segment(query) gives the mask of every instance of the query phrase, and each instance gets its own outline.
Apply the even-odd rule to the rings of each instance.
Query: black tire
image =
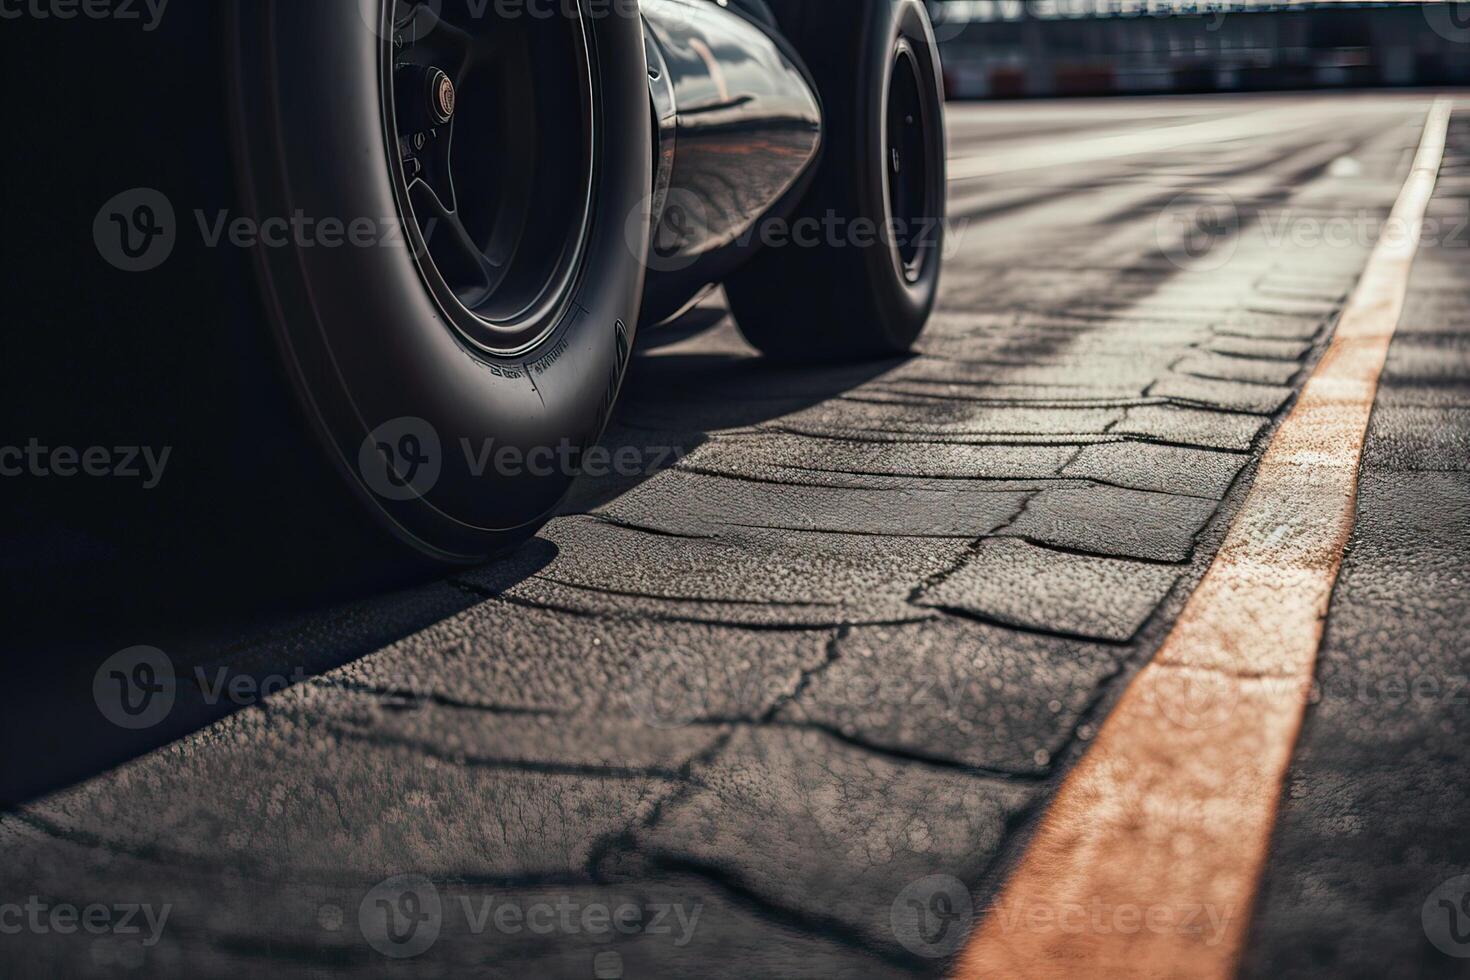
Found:
[[[61,604],[172,622],[221,604],[230,610],[356,593],[500,555],[535,533],[573,482],[579,451],[597,442],[619,390],[640,311],[644,260],[626,240],[625,219],[648,195],[653,159],[641,24],[636,16],[587,16],[594,168],[586,237],[560,304],[540,310],[546,325],[512,353],[484,349],[455,325],[412,248],[392,247],[390,228],[377,247],[240,247],[229,242],[229,222],[305,217],[383,224],[404,215],[384,113],[384,62],[393,33],[370,28],[383,0],[235,0],[174,6],[149,29],[115,20],[34,20],[16,26],[27,37],[6,69],[14,94],[49,110],[16,116],[6,183],[25,192],[7,205],[13,233],[31,247],[5,268],[9,312],[29,327],[4,336],[12,382],[1,396],[16,429],[4,443],[169,448],[168,468],[155,488],[127,480],[4,480],[5,583],[56,594]],[[176,235],[154,268],[124,269],[101,242],[114,198],[125,225],[140,187],[168,201]],[[437,478],[381,492],[387,471],[375,443],[398,444],[418,423],[426,423],[441,447]],[[518,452],[519,464],[476,471],[489,440]],[[206,241],[223,214],[225,241]]]
[[[823,156],[808,191],[792,219],[787,243],[768,246],[724,284],[736,321],[747,341],[770,357],[797,362],[834,361],[888,356],[908,350],[928,321],[937,293],[944,234],[945,174],[942,79],[938,50],[924,5],[918,0],[768,0],[782,31],[803,58],[817,84],[824,116]],[[895,144],[900,150],[899,176],[890,168]],[[904,120],[903,129],[888,126],[891,112]]]
[[[411,217],[397,147],[384,129],[379,106],[394,90],[395,43],[392,4],[382,0],[238,0],[236,143],[246,198],[258,218],[298,213],[354,216],[403,215],[410,248],[268,250],[260,253],[259,273],[291,380],[325,449],[357,496],[396,534],[420,552],[451,563],[484,560],[533,534],[572,484],[578,453],[598,440],[622,381],[642,293],[642,261],[625,239],[624,219],[650,192],[652,150],[641,26],[636,16],[585,16],[580,29],[587,43],[594,147],[585,243],[560,300],[532,314],[504,316],[494,331],[482,328],[427,271],[438,254]],[[518,140],[566,129],[566,119],[532,120]],[[511,462],[509,467],[483,466],[487,446]],[[401,456],[397,450],[410,437],[424,457]],[[521,90],[506,95],[519,103],[537,96]],[[453,4],[435,1],[418,8],[450,10]],[[493,336],[505,335],[505,347],[490,347]],[[400,104],[419,93],[399,91]],[[563,79],[547,91],[574,85]]]

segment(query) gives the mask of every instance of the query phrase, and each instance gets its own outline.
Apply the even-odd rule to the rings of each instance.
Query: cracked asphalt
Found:
[[[0,971],[18,974],[359,975],[868,977],[944,975],[1023,851],[1039,817],[1133,675],[1151,658],[1216,553],[1264,448],[1323,349],[1403,183],[1431,97],[1411,93],[952,105],[952,159],[950,247],[940,306],[912,358],[827,369],[772,367],[741,342],[717,295],[642,341],[605,446],[640,462],[638,473],[580,482],[558,518],[510,559],[407,591],[278,619],[134,634],[80,653],[41,690],[7,695],[7,808],[0,816],[0,903],[138,908],[138,931],[43,928],[4,935]],[[1435,889],[1470,871],[1466,575],[1470,549],[1470,114],[1456,112],[1427,232],[1368,432],[1354,533],[1328,616],[1314,697],[1291,769],[1242,971],[1257,976],[1462,976],[1470,946],[1431,928]],[[172,681],[168,712],[142,727],[115,726],[94,675],[109,656],[142,643]],[[1171,145],[1152,131],[1212,121],[1235,138]],[[1115,136],[1136,135],[1148,152],[1117,155]]]

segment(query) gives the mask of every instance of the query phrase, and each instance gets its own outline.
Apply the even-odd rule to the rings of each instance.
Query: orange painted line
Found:
[[[1354,519],[1358,465],[1381,369],[1402,310],[1422,224],[1443,155],[1451,103],[1440,98],[1431,107],[1414,165],[1392,212],[1391,229],[1379,239],[1326,352],[1263,456],[1253,485],[1216,558],[1152,662],[1134,678],[1087,753],[1065,780],[1021,860],[961,954],[954,973],[957,978],[1227,977],[1236,973],[1288,766],[1301,724],[1331,594]]]

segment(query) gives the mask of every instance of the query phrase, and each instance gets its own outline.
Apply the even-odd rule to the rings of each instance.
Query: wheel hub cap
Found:
[[[501,16],[494,7],[461,0],[388,0],[394,36],[383,45],[385,128],[398,157],[390,162],[401,208],[406,212],[417,265],[451,327],[485,353],[511,357],[532,348],[558,324],[570,305],[589,231],[594,188],[595,92],[590,26],[576,5],[574,17],[541,18]]]
[[[430,112],[436,123],[440,125],[446,124],[453,118],[456,102],[456,92],[453,82],[446,73],[435,68],[430,74]]]

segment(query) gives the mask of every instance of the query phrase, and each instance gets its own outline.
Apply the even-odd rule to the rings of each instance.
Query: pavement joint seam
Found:
[[[476,769],[513,771],[554,776],[576,776],[614,780],[661,780],[677,783],[689,782],[683,766],[676,768],[657,766],[622,766],[599,763],[570,763],[539,761],[476,754],[442,749],[432,743],[422,739],[353,727],[337,719],[332,719],[325,724],[337,737],[383,748],[402,748],[458,766]]]
[[[1194,549],[1192,545],[1187,556],[1181,560],[1162,559],[1130,554],[1122,554],[1059,544],[1024,534],[1013,534],[1000,530],[981,538],[1000,538],[1022,541],[1031,546],[1060,554],[1088,558],[1105,558],[1139,564],[1181,569],[1186,568],[1192,563]],[[1218,504],[1216,498],[1189,498],[1199,499]],[[1134,491],[1141,493],[1146,493],[1151,491]],[[1200,531],[1193,536],[1197,538]]]
[[[308,679],[306,683],[319,689],[330,691],[342,691],[374,697],[385,703],[379,706],[395,710],[414,710],[426,704],[450,710],[458,710],[497,715],[552,718],[571,717],[575,712],[484,702],[473,702],[444,695],[436,692],[365,683],[338,678],[319,676]]]
[[[1050,780],[1053,775],[1048,766],[1036,771],[989,767],[960,762],[945,756],[879,744],[828,723],[805,720],[788,720],[778,719],[764,723],[776,728],[818,732],[866,753],[900,762],[911,762],[938,770],[958,773],[978,778],[1016,782],[1040,783]],[[730,723],[736,727],[752,723],[735,721]]]
[[[909,606],[918,605],[921,597],[959,571],[976,554],[985,537],[981,536],[971,541],[964,553],[957,557],[949,567],[933,573],[911,589],[905,601]],[[1040,491],[1023,498],[1014,513],[996,529],[996,534],[1011,526],[1025,514],[1030,503],[1040,495]]]

